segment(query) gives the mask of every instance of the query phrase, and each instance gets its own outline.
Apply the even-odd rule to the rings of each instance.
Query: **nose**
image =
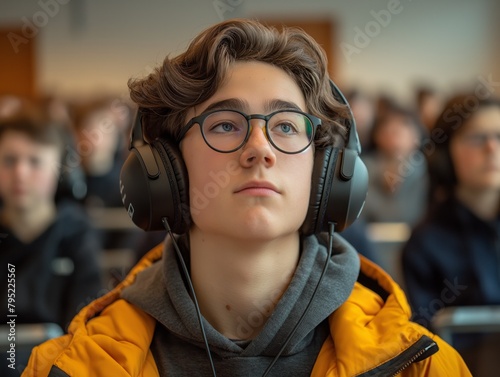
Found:
[[[500,145],[500,134],[494,134],[486,136],[485,145],[488,151],[495,151],[499,149]]]
[[[13,164],[12,168],[13,176],[16,181],[21,181],[25,179],[29,176],[30,172],[30,168],[28,163],[26,161],[18,160]]]
[[[256,164],[262,163],[267,167],[274,165],[276,158],[276,154],[267,137],[264,124],[263,126],[251,126],[249,138],[243,147],[240,157],[240,164],[245,167],[250,167]],[[253,119],[253,122],[265,122],[262,120]]]

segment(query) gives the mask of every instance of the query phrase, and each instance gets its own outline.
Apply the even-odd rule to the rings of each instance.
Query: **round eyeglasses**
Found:
[[[483,148],[490,140],[494,140],[496,145],[500,145],[500,133],[491,132],[493,133],[483,132],[472,132],[470,133],[465,133],[459,137],[460,139],[466,146],[476,148]]]
[[[265,121],[265,135],[273,147],[286,154],[295,154],[304,151],[313,141],[316,127],[321,126],[321,119],[297,110],[281,110],[273,112],[267,115],[257,114],[248,115],[237,110],[214,110],[202,114],[191,119],[181,130],[178,138],[179,142],[194,124],[198,124],[205,142],[212,149],[221,153],[229,153],[240,149],[248,140],[252,127],[250,123],[250,119],[260,119]]]

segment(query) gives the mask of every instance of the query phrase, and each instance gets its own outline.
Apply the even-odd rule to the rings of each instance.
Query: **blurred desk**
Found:
[[[137,257],[136,250],[146,233],[134,224],[124,207],[88,207],[87,211],[92,224],[102,235],[103,249],[100,257],[101,275],[106,287],[114,286],[124,278],[136,261]]]
[[[436,333],[447,342],[452,344],[452,335],[456,333],[487,333],[500,332],[500,306],[488,306],[472,306],[450,307],[444,308],[438,311],[434,316],[432,320],[432,326]]]
[[[140,229],[133,223],[124,207],[121,207],[98,207],[94,208],[88,208],[87,212],[89,215],[93,225],[97,228],[101,230],[110,231],[125,231],[130,230],[132,231]]]
[[[406,242],[411,234],[411,230],[408,224],[399,222],[381,222],[373,223],[367,223],[367,230],[369,238],[374,242],[389,243],[396,243],[400,244]]]
[[[47,340],[63,335],[64,332],[60,326],[54,323],[44,323],[24,324],[16,323],[15,328],[15,341],[16,347],[26,347],[31,348]],[[0,325],[0,349],[10,345],[11,341],[8,340],[8,336],[10,332],[10,326],[6,325]]]

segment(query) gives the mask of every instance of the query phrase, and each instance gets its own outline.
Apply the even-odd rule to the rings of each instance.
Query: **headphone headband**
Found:
[[[358,154],[361,154],[361,145],[357,131],[355,119],[351,108],[349,103],[344,95],[335,83],[331,80],[329,80],[330,86],[332,90],[333,95],[339,102],[347,106],[349,114],[349,127],[347,140],[346,144],[346,148],[357,151]]]

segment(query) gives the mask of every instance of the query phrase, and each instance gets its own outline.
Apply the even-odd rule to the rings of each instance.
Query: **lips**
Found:
[[[248,191],[263,191],[261,192],[269,191],[267,192],[272,191],[277,193],[281,193],[280,192],[272,183],[265,181],[250,181],[238,187],[234,191],[234,193],[238,193]]]

